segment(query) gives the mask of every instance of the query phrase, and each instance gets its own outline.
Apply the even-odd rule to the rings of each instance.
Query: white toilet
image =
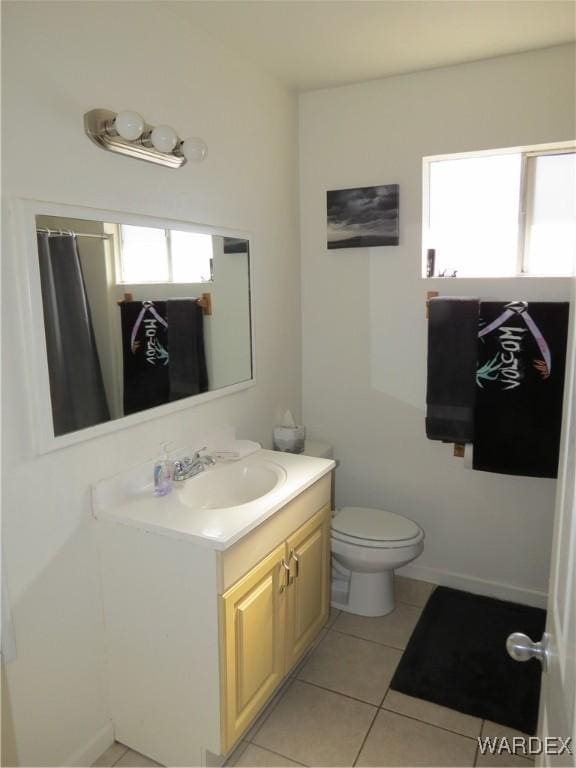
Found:
[[[394,610],[394,570],[409,563],[422,553],[424,545],[424,531],[413,521],[401,515],[386,510],[357,507],[346,507],[336,512],[332,520],[331,540],[332,562],[332,606],[350,613],[366,616],[382,616]],[[327,444],[307,440],[305,451],[306,455],[332,457],[332,447]]]
[[[332,560],[332,606],[348,612],[365,616],[382,616],[394,610],[394,570],[409,563],[422,553],[424,544],[424,532],[416,523],[401,515],[378,509],[346,507],[335,514],[332,520],[331,540]]]

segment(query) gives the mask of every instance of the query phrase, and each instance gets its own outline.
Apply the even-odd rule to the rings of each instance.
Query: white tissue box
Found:
[[[273,432],[273,439],[274,449],[280,451],[294,453],[303,453],[305,448],[306,428],[303,426],[275,426]]]

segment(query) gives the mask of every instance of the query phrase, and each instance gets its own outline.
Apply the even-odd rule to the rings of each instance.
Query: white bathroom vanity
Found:
[[[329,607],[330,525],[332,460],[261,450],[240,461],[217,465],[177,486],[168,496],[157,498],[152,494],[150,467],[141,468],[131,475],[103,481],[92,488],[94,509],[99,525],[107,648],[110,706],[117,740],[167,766],[220,765],[315,639],[328,618]]]

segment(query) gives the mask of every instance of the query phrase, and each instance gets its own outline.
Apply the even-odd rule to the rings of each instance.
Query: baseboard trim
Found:
[[[478,594],[540,608],[547,608],[547,593],[528,589],[443,570],[417,565],[408,565],[395,571],[398,575],[407,577]]]
[[[110,721],[98,731],[88,743],[71,755],[68,759],[64,761],[63,765],[72,768],[91,766],[105,750],[113,744],[114,740],[114,727],[112,721]]]

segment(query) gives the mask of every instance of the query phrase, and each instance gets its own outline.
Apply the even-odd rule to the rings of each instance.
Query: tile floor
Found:
[[[433,588],[424,582],[396,577],[397,606],[393,614],[380,618],[367,618],[334,611],[313,650],[294,672],[229,758],[225,765],[272,768],[279,766],[399,766],[517,767],[530,768],[534,762],[521,755],[483,756],[478,753],[476,737],[524,735],[504,727],[390,690],[389,685],[406,645]],[[116,742],[95,762],[94,766],[154,766],[158,764]]]

